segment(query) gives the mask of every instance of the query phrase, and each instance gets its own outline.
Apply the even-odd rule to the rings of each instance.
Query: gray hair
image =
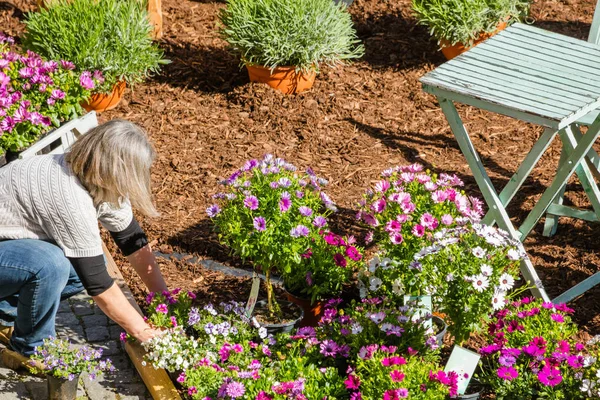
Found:
[[[125,199],[129,200],[133,206],[147,216],[157,216],[158,214],[152,202],[150,168],[155,156],[155,151],[150,143],[144,130],[136,124],[123,120],[112,120],[92,129],[75,142],[66,156],[66,160],[74,173],[90,194],[96,206],[107,203],[117,206]]]

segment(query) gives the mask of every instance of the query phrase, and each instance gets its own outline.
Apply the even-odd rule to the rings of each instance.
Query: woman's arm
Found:
[[[131,254],[127,256],[127,259],[150,291],[160,293],[168,289],[151,249],[150,244],[148,244]]]
[[[140,342],[144,342],[157,335],[157,332],[146,323],[143,318],[133,307],[126,298],[118,285],[114,284],[111,287],[100,294],[92,297],[101,310],[111,319],[118,324],[128,333]]]

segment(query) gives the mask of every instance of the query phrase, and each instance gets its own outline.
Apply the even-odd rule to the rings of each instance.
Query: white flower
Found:
[[[504,291],[507,291],[513,288],[515,280],[514,279],[510,274],[506,273],[505,273],[500,276],[499,281],[499,288]]]
[[[393,283],[392,288],[393,292],[397,295],[401,295],[405,293],[404,286],[400,279],[396,279]]]
[[[389,258],[383,258],[385,259],[381,260],[380,267],[381,265],[382,269],[388,269],[392,267],[392,260]]]
[[[493,271],[492,267],[490,265],[486,264],[482,264],[481,267],[481,274],[487,277],[489,277],[492,275]]]
[[[363,331],[363,327],[358,323],[353,323],[351,327],[352,334],[357,334],[362,332]]]
[[[448,273],[445,278],[446,282],[450,282],[454,281],[454,275],[452,273]]]
[[[390,323],[384,323],[383,325],[382,323],[381,329],[380,327],[381,331],[382,331],[386,333],[390,330],[392,329],[393,325]]]
[[[492,299],[492,305],[494,310],[497,310],[502,309],[505,305],[505,292],[501,290],[496,289],[494,295]]]
[[[374,277],[370,279],[370,285],[369,290],[372,291],[376,291],[381,287],[382,283],[383,283],[381,279],[376,277]]]
[[[520,258],[520,254],[517,250],[513,249],[510,249],[507,254],[507,257],[511,260],[519,260]]]
[[[263,339],[267,337],[267,329],[264,327],[260,327],[258,333],[259,331],[259,336],[262,340]]]
[[[422,269],[422,264],[420,262],[416,261],[412,261],[409,265],[409,269],[415,269],[419,271],[423,270]]]
[[[475,257],[479,258],[483,258],[486,254],[486,251],[482,248],[478,246],[472,249],[472,253]]]
[[[584,379],[582,382],[580,389],[583,392],[587,392],[587,395],[591,397],[592,395],[592,389],[594,388],[595,384],[595,382],[591,381],[588,379]]]
[[[403,323],[405,323],[409,321],[409,320],[408,316],[402,315],[401,315],[397,317],[398,322],[402,324]]]
[[[487,277],[481,274],[477,275],[476,275],[472,283],[474,288],[479,292],[482,292],[489,287],[489,281]]]
[[[251,321],[253,326],[256,328],[260,328],[260,324],[259,323],[255,317],[252,317],[252,321]]]
[[[584,367],[586,367],[586,368],[592,365],[597,361],[596,357],[590,356],[584,356]],[[599,378],[600,376],[598,376],[600,373],[600,372],[596,374]]]
[[[379,266],[381,262],[378,256],[375,256],[374,258],[369,261],[369,271],[372,273],[374,273],[377,269]]]

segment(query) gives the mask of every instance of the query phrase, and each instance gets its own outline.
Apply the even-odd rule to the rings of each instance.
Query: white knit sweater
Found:
[[[64,155],[41,155],[13,162],[0,169],[0,239],[48,239],[54,241],[64,252],[66,257],[91,257],[103,254],[102,245],[98,223],[98,219],[108,231],[119,232],[128,227],[133,217],[130,203],[124,202],[119,209],[105,203],[96,208],[91,197],[65,162]]]

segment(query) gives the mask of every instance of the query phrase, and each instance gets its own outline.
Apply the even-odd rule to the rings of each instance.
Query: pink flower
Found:
[[[558,369],[549,367],[550,366],[544,366],[538,374],[538,380],[543,384],[547,386],[555,386],[561,383],[563,379]]]
[[[385,209],[387,204],[385,199],[384,198],[378,199],[380,200],[375,201],[371,207],[371,208],[374,212],[379,213],[383,212]]]
[[[450,214],[446,214],[442,216],[441,219],[442,224],[446,225],[447,226],[451,225],[453,222],[453,218]]]
[[[365,238],[364,240],[367,245],[371,243],[372,242],[374,237],[374,233],[373,231],[369,231],[365,236]]]
[[[75,67],[74,63],[65,60],[61,60],[60,63],[62,68],[68,70],[74,70],[75,68]]]
[[[390,234],[390,240],[392,243],[397,245],[402,243],[404,240],[402,234],[398,233],[392,233],[394,234]]]
[[[65,98],[65,92],[62,91],[58,89],[56,89],[51,92],[51,98],[55,99],[56,100],[61,100]]]
[[[390,187],[390,185],[389,181],[384,180],[377,182],[375,185],[375,191],[382,193],[387,191]]]
[[[121,342],[125,342],[127,339],[127,333],[125,332],[121,332],[119,338]]]
[[[504,380],[510,381],[518,377],[518,371],[512,367],[500,367],[497,371],[497,375]]]
[[[356,261],[360,261],[362,258],[362,256],[358,250],[354,246],[350,246],[346,248],[346,254],[351,260]]]
[[[402,224],[397,220],[390,220],[386,225],[386,226],[385,230],[388,232],[396,232],[401,230],[402,228]]]
[[[177,321],[175,316],[171,316],[170,319],[171,323],[173,327],[177,327],[178,326]]]
[[[393,382],[401,382],[404,380],[405,376],[405,374],[398,370],[392,370],[394,371],[390,372],[390,376]]]
[[[425,227],[420,224],[416,224],[413,228],[412,231],[413,235],[414,235],[417,237],[421,237],[424,235],[425,231]]]
[[[551,317],[552,320],[558,323],[563,323],[565,320],[563,316],[563,315],[556,313],[557,314],[552,314]]]
[[[197,390],[195,386],[191,386],[193,387],[188,388],[188,392],[187,392],[189,396],[191,396],[197,393]]]
[[[359,388],[360,384],[360,380],[358,376],[354,374],[350,374],[346,380],[345,379],[344,383],[347,389],[353,390],[357,390]]]
[[[431,195],[432,199],[434,202],[435,203],[441,203],[447,200],[448,198],[446,191],[439,190],[435,190]]]
[[[429,213],[424,213],[421,217],[420,221],[422,225],[426,228],[430,230],[433,230],[437,228],[439,224],[437,219],[432,215]]]
[[[168,313],[168,308],[166,304],[162,303],[156,307],[156,312],[166,314]]]
[[[99,83],[97,84],[103,84],[105,80],[105,79],[101,71],[97,70],[95,70],[93,74],[93,78]]]
[[[334,246],[339,246],[340,244],[340,237],[337,235],[331,232],[328,232],[324,237],[325,242],[329,245]]]
[[[93,80],[89,71],[84,71],[80,76],[80,85],[85,89],[91,90],[95,88],[95,85]]]
[[[185,372],[183,372],[176,378],[177,382],[181,383],[185,383],[184,382],[186,378],[186,376]]]

